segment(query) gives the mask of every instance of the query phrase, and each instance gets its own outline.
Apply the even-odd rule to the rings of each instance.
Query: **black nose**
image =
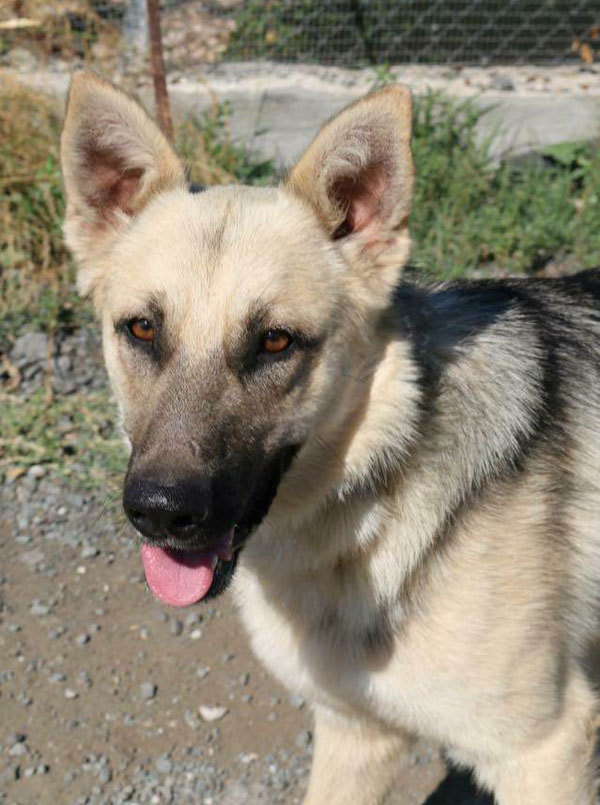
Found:
[[[123,502],[124,509],[129,519],[136,529],[146,537],[161,538],[167,537],[188,538],[196,536],[199,528],[209,517],[209,491],[206,484],[198,483],[181,483],[170,485],[161,485],[149,480],[127,480],[124,491]]]

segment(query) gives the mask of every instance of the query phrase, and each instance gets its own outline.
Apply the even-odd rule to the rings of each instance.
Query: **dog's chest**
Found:
[[[356,711],[367,713],[394,726],[429,732],[434,730],[441,706],[435,699],[439,676],[428,668],[424,644],[435,645],[435,636],[427,636],[418,628],[405,629],[402,605],[397,599],[392,605],[391,582],[378,564],[389,568],[392,562],[388,554],[373,556],[370,563],[359,562],[356,573],[326,570],[321,573],[294,574],[287,579],[280,576],[281,566],[270,573],[257,573],[252,561],[241,560],[234,583],[234,590],[242,619],[249,633],[254,652],[273,674],[289,689],[299,692],[313,704],[333,708],[341,712]],[[431,706],[429,712],[423,713],[423,700]]]
[[[433,565],[415,600],[404,602],[399,592],[402,586],[397,535],[393,532],[380,541],[381,546],[358,561],[354,574],[332,571],[280,574],[285,565],[272,569],[272,574],[261,572],[244,556],[234,583],[237,602],[256,655],[285,686],[300,693],[316,705],[370,715],[392,727],[407,729],[474,752],[481,737],[468,731],[468,723],[484,720],[494,735],[501,736],[505,727],[493,702],[504,700],[507,687],[518,692],[528,682],[518,674],[534,677],[538,669],[520,672],[523,642],[512,617],[510,600],[502,586],[496,588],[486,563],[494,560],[497,567],[499,549],[507,552],[507,562],[514,552],[509,535],[497,540],[488,521],[481,523],[480,540],[468,543],[457,533],[452,553]],[[485,534],[490,535],[491,550],[486,547]]]
[[[352,613],[347,611],[347,620],[343,623],[327,616],[327,600],[318,600],[313,591],[311,603],[314,617],[301,623],[294,612],[290,612],[290,605],[272,600],[254,576],[242,569],[235,583],[242,619],[249,633],[253,649],[258,658],[283,685],[303,696],[314,705],[331,708],[339,712],[368,714],[393,726],[430,734],[439,733],[440,718],[444,711],[446,692],[439,696],[439,675],[428,664],[424,635],[405,636],[392,634],[380,619],[371,631],[359,629],[352,638],[350,629]],[[365,619],[367,614],[354,612],[355,619]],[[306,596],[311,598],[311,591],[307,589]],[[453,720],[453,714],[448,712],[449,720]]]

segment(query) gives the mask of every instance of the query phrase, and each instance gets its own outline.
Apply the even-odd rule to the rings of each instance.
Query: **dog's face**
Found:
[[[215,188],[194,196],[186,191],[183,168],[158,129],[135,102],[95,76],[80,74],[73,80],[61,146],[68,205],[64,232],[80,264],[80,288],[93,296],[102,321],[106,364],[122,410],[123,425],[132,447],[124,494],[125,511],[146,542],[142,552],[149,585],[167,603],[183,605],[220,591],[233,570],[239,546],[268,512],[282,477],[299,451],[316,437],[326,422],[340,416],[344,383],[392,291],[409,249],[407,223],[412,183],[410,152],[410,98],[404,89],[393,86],[350,107],[325,127],[283,186],[277,189]]]

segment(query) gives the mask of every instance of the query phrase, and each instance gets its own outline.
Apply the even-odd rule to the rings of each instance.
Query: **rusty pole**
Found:
[[[163,132],[169,140],[173,141],[173,129],[167,87],[162,47],[160,17],[159,0],[147,0],[148,28],[152,75],[155,93],[156,111],[158,122]]]

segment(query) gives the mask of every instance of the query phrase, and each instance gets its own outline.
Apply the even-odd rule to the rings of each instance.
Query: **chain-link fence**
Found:
[[[184,70],[220,60],[245,60],[264,59],[357,67],[368,65],[411,63],[494,64],[526,62],[551,63],[579,60],[589,65],[600,57],[600,1],[594,0],[162,0],[162,26],[165,55],[168,70]],[[145,0],[0,0],[0,54],[15,46],[35,47],[49,55],[83,58],[127,60],[144,50],[147,28],[145,20]]]

